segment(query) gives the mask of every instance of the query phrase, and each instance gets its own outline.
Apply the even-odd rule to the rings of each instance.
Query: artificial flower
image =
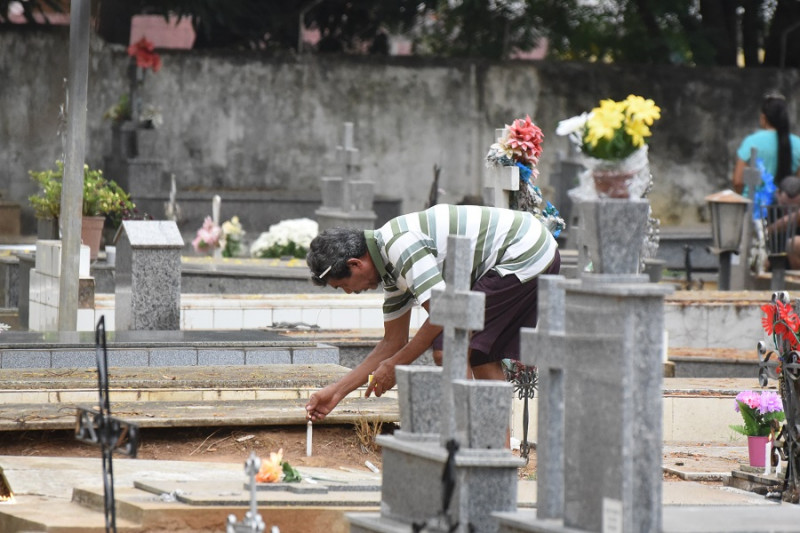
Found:
[[[661,111],[653,100],[630,94],[625,100],[617,101],[606,99],[600,101],[599,106],[586,113],[560,121],[555,132],[559,135],[567,135],[580,149],[585,155],[599,159],[615,161],[623,160],[645,145],[652,134],[650,127],[661,115]]]
[[[199,253],[211,250],[220,246],[220,240],[222,236],[222,230],[218,225],[214,223],[211,217],[207,215],[202,226],[197,232],[195,239],[192,241],[192,245],[195,251]]]
[[[501,136],[491,145],[486,157],[486,167],[502,167],[515,166],[519,169],[520,189],[515,195],[512,202],[512,208],[532,213],[539,220],[557,237],[564,228],[565,224],[558,211],[551,203],[545,201],[540,190],[534,183],[539,173],[537,166],[542,153],[544,136],[540,128],[532,122],[530,116],[526,115],[525,119],[515,119],[510,125],[506,125]]]
[[[250,253],[251,257],[268,258],[277,258],[285,256],[304,258],[308,251],[311,241],[318,233],[318,223],[306,218],[284,220],[276,224],[271,225],[268,232],[264,232],[251,244]]]
[[[544,137],[541,129],[532,122],[529,116],[524,119],[517,119],[513,121],[512,125],[507,126],[507,136],[499,141],[501,145],[504,145],[506,152],[511,154],[512,159],[520,163],[535,166],[542,152],[542,144]]]
[[[753,391],[742,391],[735,397],[735,410],[741,414],[744,421],[744,425],[731,425],[730,428],[737,432],[747,436],[768,436],[774,429],[773,425],[785,419],[782,402],[777,393],[770,391],[757,392]]]
[[[255,475],[255,480],[260,483],[270,483],[279,482],[283,474],[282,460],[283,454],[283,450],[282,448],[277,452],[271,452],[269,460],[262,460],[259,472]]]
[[[137,67],[145,70],[149,68],[153,70],[153,72],[158,72],[161,67],[161,60],[160,55],[154,52],[155,48],[153,43],[145,38],[143,36],[140,40],[128,47],[128,54],[136,59]]]
[[[234,216],[229,220],[224,222],[221,227],[222,235],[220,243],[223,257],[234,257],[238,255],[241,247],[241,242],[245,232],[240,221],[238,216]]]

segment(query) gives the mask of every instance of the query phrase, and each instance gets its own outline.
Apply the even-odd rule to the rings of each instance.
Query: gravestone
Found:
[[[531,338],[528,334],[521,338],[521,353],[529,354],[528,358],[538,369],[538,389],[539,395],[538,406],[536,455],[537,459],[537,516],[541,519],[563,519],[564,503],[564,440],[565,436],[564,407],[564,354],[559,352],[537,351],[528,346]],[[536,331],[541,334],[564,335],[564,291],[560,284],[564,278],[560,276],[541,276],[538,281],[539,300],[539,319]]]
[[[322,205],[315,212],[320,231],[330,228],[337,227],[361,229],[374,227],[377,216],[373,210],[374,195],[375,185],[373,181],[361,178],[360,154],[358,149],[354,147],[354,124],[347,121],[344,125],[344,143],[336,148],[336,164],[342,175],[335,177],[323,177],[320,182]]]
[[[502,381],[466,380],[469,330],[482,327],[484,295],[468,290],[472,262],[468,238],[451,236],[448,240],[449,252],[445,267],[446,291],[435,290],[431,302],[431,322],[445,326],[444,369],[419,369],[413,366],[401,366],[396,368],[401,417],[401,430],[394,435],[376,437],[383,450],[383,470],[380,513],[348,513],[352,533],[404,530],[421,531],[496,532],[498,525],[493,512],[513,510],[516,506],[517,470],[524,463],[504,447],[511,406],[512,386]],[[439,380],[441,395],[437,390],[434,380]],[[436,434],[438,422],[441,426],[441,435]]]
[[[541,276],[538,329],[524,328],[521,335],[522,362],[540,367],[539,438],[537,445],[537,512],[525,527],[504,522],[515,514],[502,515],[500,531],[561,532],[623,532],[654,533],[661,530],[662,502],[662,406],[664,299],[673,287],[648,283],[647,275],[637,274],[638,262],[630,258],[601,260],[596,273],[582,272],[579,279],[568,280],[560,276]],[[629,207],[635,215],[643,210],[644,200],[609,200],[610,219],[604,222],[604,241],[611,250],[622,250],[628,242],[638,255],[638,236],[630,236],[631,221],[626,218]]]
[[[175,221],[129,221],[123,221],[116,246],[115,327],[116,331],[129,330],[180,330],[181,254],[184,243]]]

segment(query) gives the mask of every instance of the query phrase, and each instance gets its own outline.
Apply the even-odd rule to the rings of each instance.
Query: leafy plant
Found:
[[[103,118],[108,119],[115,123],[120,123],[131,120],[132,114],[129,95],[125,93],[119,97],[118,102],[104,113]]]
[[[122,220],[135,211],[135,204],[131,201],[130,197],[115,181],[105,179],[102,170],[94,170],[84,164],[82,216],[105,216],[109,217],[114,227],[118,227]],[[64,165],[63,161],[56,161],[56,169],[50,169],[42,171],[29,171],[29,175],[39,186],[39,192],[28,197],[36,217],[41,219],[58,218],[60,214]]]

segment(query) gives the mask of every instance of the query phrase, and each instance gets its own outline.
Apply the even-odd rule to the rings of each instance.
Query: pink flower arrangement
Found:
[[[782,422],[785,418],[781,399],[776,392],[770,391],[742,391],[735,398],[735,410],[742,415],[744,425],[730,425],[731,429],[747,436],[768,436],[774,428],[773,423]]]
[[[153,70],[153,72],[158,72],[161,67],[161,60],[160,55],[154,52],[155,48],[153,43],[145,38],[143,36],[140,40],[128,47],[128,54],[136,59],[137,68],[138,67],[144,70],[149,68]]]
[[[542,152],[542,144],[544,137],[541,129],[532,122],[529,116],[524,119],[515,119],[511,126],[507,126],[507,137],[500,142],[505,145],[512,155],[513,160],[535,167],[538,163],[539,158]]]
[[[192,242],[192,245],[196,253],[201,253],[210,251],[220,246],[220,241],[222,237],[222,230],[219,226],[215,224],[210,216],[207,216],[204,221],[202,227],[198,229],[196,237]]]
[[[530,117],[526,115],[525,119],[515,119],[511,125],[506,125],[501,136],[492,144],[486,157],[487,165],[504,166],[519,166],[522,180],[532,185],[538,176],[537,166],[541,155],[544,136],[540,128],[531,121]]]

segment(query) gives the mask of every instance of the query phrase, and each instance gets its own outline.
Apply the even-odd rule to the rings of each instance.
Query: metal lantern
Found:
[[[743,225],[750,200],[728,189],[705,197],[711,212],[713,247],[719,252],[726,251],[735,252],[739,250],[742,234]]]
[[[743,227],[751,200],[728,189],[705,197],[711,212],[712,238],[712,252],[720,256],[720,266],[718,288],[722,290],[730,290],[730,276],[731,254],[739,251],[741,243]]]

